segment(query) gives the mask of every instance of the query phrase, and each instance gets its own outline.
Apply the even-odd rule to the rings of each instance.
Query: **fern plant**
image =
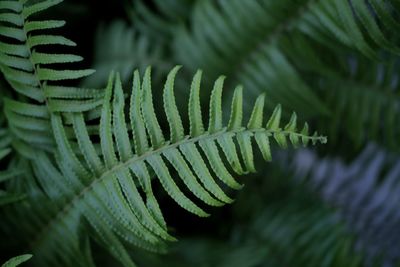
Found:
[[[399,24],[400,6],[397,0],[276,1],[272,0],[233,1],[187,0],[115,1],[100,4],[81,1],[58,6],[63,0],[0,0],[0,104],[3,111],[0,116],[0,205],[1,263],[24,252],[34,256],[25,264],[33,266],[216,266],[262,266],[266,265],[311,266],[372,266],[376,262],[395,267],[398,259],[395,253],[376,253],[364,244],[371,238],[397,239],[394,233],[388,237],[387,230],[357,222],[358,217],[376,224],[390,217],[390,229],[396,229],[398,222],[394,208],[397,199],[389,188],[398,185],[398,169],[379,165],[382,154],[396,153],[397,145]],[[327,164],[318,157],[339,157],[341,162],[353,162],[349,170],[331,170],[323,175],[302,174],[318,181],[318,187],[301,186],[292,171],[292,157],[280,157],[283,152],[294,156],[293,148],[326,142],[327,138],[310,131],[306,119],[312,127],[330,135],[331,146],[315,146],[309,169],[322,171]],[[384,146],[373,161],[356,160],[363,148],[373,140]],[[374,242],[373,249],[379,252],[388,250],[390,242]],[[346,180],[327,197],[317,193]],[[61,19],[74,14],[74,28]],[[355,183],[348,179],[356,168],[360,179]],[[245,186],[239,175],[250,175],[252,180]],[[30,256],[24,256],[6,263],[17,265]],[[213,208],[233,203],[235,207]],[[274,173],[277,165],[284,176]],[[76,14],[71,8],[82,8]],[[71,38],[81,44],[78,48]]]

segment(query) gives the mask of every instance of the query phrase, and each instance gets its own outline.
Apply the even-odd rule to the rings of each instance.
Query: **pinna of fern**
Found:
[[[239,189],[243,186],[234,179],[229,169],[238,174],[243,174],[255,171],[253,141],[259,148],[265,160],[271,160],[270,140],[275,140],[281,147],[287,147],[289,142],[295,145],[323,142],[327,139],[316,134],[309,136],[307,123],[301,131],[297,130],[295,113],[285,127],[281,128],[281,107],[277,106],[267,123],[263,123],[264,94],[257,99],[247,125],[243,125],[242,106],[242,86],[236,87],[229,122],[224,126],[222,119],[221,99],[224,77],[216,79],[210,100],[208,128],[204,127],[199,95],[201,75],[200,71],[194,76],[190,91],[188,111],[190,126],[187,132],[183,126],[179,110],[175,104],[174,89],[174,79],[180,67],[175,67],[169,74],[165,83],[163,94],[164,109],[170,130],[168,139],[160,127],[152,102],[151,77],[149,67],[141,81],[138,70],[134,73],[132,90],[129,99],[129,109],[127,109],[119,74],[111,74],[106,90],[97,133],[89,135],[83,113],[71,113],[75,139],[78,143],[78,149],[73,149],[71,140],[67,138],[62,116],[58,112],[51,114],[51,126],[57,145],[57,154],[54,158],[39,151],[31,151],[31,162],[39,184],[30,186],[37,191],[39,185],[43,190],[40,203],[49,201],[48,205],[35,206],[34,212],[42,216],[34,216],[36,223],[21,223],[35,256],[33,260],[38,266],[65,265],[83,266],[92,263],[86,249],[81,251],[80,240],[87,240],[87,233],[80,230],[84,221],[97,241],[111,254],[126,266],[135,266],[125,248],[134,246],[155,252],[165,251],[165,241],[175,240],[167,231],[167,226],[152,188],[153,180],[157,180],[172,199],[185,210],[202,217],[209,216],[207,212],[182,191],[182,185],[202,203],[212,206],[220,206],[233,201],[221,187],[220,182],[233,189]],[[92,140],[96,135],[100,141],[100,150]],[[68,236],[60,244],[60,235]],[[36,194],[28,194],[33,202]],[[7,216],[17,220],[18,214]],[[150,173],[155,173],[156,178],[152,178]],[[176,173],[173,179],[172,171]],[[129,118],[128,124],[125,117]]]
[[[7,261],[3,264],[2,263],[2,267],[14,267],[18,266],[24,262],[28,261],[32,256],[31,254],[23,254],[25,255],[20,255],[12,258]]]

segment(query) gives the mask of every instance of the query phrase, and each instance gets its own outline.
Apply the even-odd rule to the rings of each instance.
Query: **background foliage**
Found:
[[[34,266],[201,266],[217,267],[302,266],[400,266],[400,217],[399,104],[400,2],[396,0],[179,0],[87,1],[0,0],[0,95],[2,112],[0,116],[0,205],[1,262],[25,253],[34,254],[31,260],[27,254],[4,264],[14,266],[23,261]],[[132,156],[120,144],[136,130],[129,130],[136,122],[127,116],[131,98],[149,112],[136,111],[134,118],[145,121],[146,140],[154,148],[161,143],[160,134],[170,132],[172,142],[181,140],[178,126],[194,122],[186,112],[193,77],[198,69],[202,69],[200,99],[203,118],[213,120],[206,112],[214,82],[221,75],[226,75],[220,115],[228,122],[233,99],[239,101],[240,89],[234,90],[238,84],[243,85],[243,118],[249,119],[259,94],[265,93],[265,113],[276,119],[277,103],[282,105],[282,121],[289,122],[293,111],[297,113],[298,129],[307,120],[311,128],[328,137],[328,144],[299,149],[288,148],[279,137],[271,147],[274,161],[266,163],[260,153],[254,149],[257,172],[237,177],[238,183],[246,185],[239,191],[213,185],[208,187],[211,197],[203,195],[202,202],[230,202],[229,196],[236,200],[230,205],[209,210],[211,217],[199,218],[177,207],[174,196],[151,178],[149,188],[135,180],[128,188],[143,187],[143,191],[118,189],[116,183],[99,184],[91,195],[85,193],[96,177]],[[148,122],[154,122],[152,104],[147,98],[136,98],[135,92],[141,92],[139,82],[151,89],[159,126],[149,127]],[[175,97],[169,95],[173,107],[163,107],[164,84],[168,76],[167,88],[175,88]],[[172,178],[177,179],[183,173],[168,163]],[[177,183],[185,194],[199,187]],[[152,66],[151,87],[144,75],[147,66]],[[129,201],[129,193],[145,200],[140,205]],[[148,177],[161,176],[147,162]],[[184,66],[174,78],[170,71],[176,65]],[[147,225],[135,224],[135,216],[140,217]],[[137,68],[142,78],[133,79],[133,73]],[[116,173],[121,184],[124,177],[132,175]],[[237,171],[236,167],[223,159],[223,164]],[[203,165],[212,171],[212,160]],[[134,151],[141,154],[135,138]],[[251,168],[244,152],[244,165]],[[175,116],[175,102],[181,118]],[[110,77],[112,70],[119,73]]]

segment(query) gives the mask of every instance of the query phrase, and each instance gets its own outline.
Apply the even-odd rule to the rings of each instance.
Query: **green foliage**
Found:
[[[283,147],[287,147],[287,139],[295,146],[309,143],[326,142],[326,138],[316,135],[309,136],[307,124],[300,132],[296,128],[296,118],[295,114],[284,128],[280,127],[281,107],[277,107],[266,124],[263,123],[264,96],[259,97],[247,126],[242,126],[242,87],[237,87],[232,103],[231,117],[226,127],[222,122],[221,99],[224,78],[220,77],[215,83],[210,99],[208,128],[204,128],[199,96],[201,72],[197,72],[192,83],[188,109],[191,130],[186,136],[174,95],[174,80],[179,67],[175,67],[169,74],[165,83],[163,95],[164,109],[170,129],[168,142],[159,124],[152,102],[150,67],[146,71],[141,81],[138,70],[134,73],[133,86],[129,99],[129,109],[125,108],[125,100],[119,74],[111,74],[106,90],[99,123],[96,127],[100,141],[98,151],[89,134],[82,113],[71,114],[72,126],[79,148],[75,150],[66,135],[61,116],[57,113],[51,114],[51,126],[57,145],[56,164],[43,152],[31,151],[33,169],[46,196],[52,203],[41,207],[34,213],[53,214],[48,219],[41,222],[40,230],[33,229],[34,225],[26,225],[28,232],[34,232],[32,249],[40,266],[55,264],[70,265],[76,260],[76,255],[65,253],[71,248],[76,253],[79,247],[79,234],[80,220],[85,219],[91,227],[97,240],[116,258],[126,266],[135,266],[121,242],[154,252],[161,252],[165,250],[164,242],[176,240],[167,233],[166,223],[153,192],[150,173],[154,172],[157,179],[169,196],[180,206],[188,211],[201,217],[209,215],[182,192],[170,173],[168,166],[173,167],[187,189],[201,201],[211,206],[220,206],[233,201],[223,190],[213,177],[218,179],[232,189],[240,189],[241,185],[231,175],[227,167],[239,174],[255,172],[252,138],[256,142],[266,161],[271,159],[270,142],[271,138]],[[60,233],[69,233],[69,238],[56,247],[50,246],[60,238]],[[91,260],[82,255],[80,264],[89,264]],[[125,121],[126,110],[129,110],[129,124]],[[146,195],[144,201],[137,187]]]
[[[268,176],[249,181],[239,195],[237,202],[233,205],[232,224],[228,226],[222,219],[215,226],[224,225],[224,234],[219,233],[215,236],[205,237],[200,235],[184,239],[173,247],[169,256],[165,257],[144,257],[141,265],[154,267],[169,266],[182,267],[195,265],[203,267],[225,267],[232,266],[236,267],[274,266],[362,266],[360,254],[355,253],[351,245],[354,238],[348,231],[336,211],[317,199],[307,187],[296,185],[293,180],[288,178],[288,171],[268,165]],[[217,235],[228,235],[223,242],[219,239]]]
[[[9,38],[7,42],[1,42],[1,70],[7,80],[14,90],[32,99],[42,103],[47,100],[50,109],[54,111],[60,111],[58,105],[52,102],[54,96],[48,94],[53,90],[49,83],[64,80],[71,80],[87,76],[94,72],[91,70],[57,70],[47,65],[54,64],[62,64],[81,61],[82,57],[71,54],[65,54],[38,52],[39,48],[50,45],[71,46],[76,46],[74,42],[60,35],[43,34],[39,31],[55,29],[64,26],[65,22],[58,20],[31,20],[32,16],[41,11],[60,3],[62,1],[50,1],[52,0],[36,3],[33,1],[2,1],[2,21],[7,22],[13,26],[2,26],[1,35]],[[70,95],[72,90],[65,87],[57,87],[56,91],[59,93],[59,97]],[[61,110],[64,111],[72,111],[73,109]]]
[[[396,138],[397,126],[397,100],[398,74],[397,54],[399,54],[398,35],[399,30],[397,1],[391,0],[384,1],[374,0],[365,1],[353,0],[318,1],[303,0],[297,1],[278,1],[262,0],[243,3],[239,0],[229,1],[222,0],[214,1],[205,0],[194,2],[182,21],[189,20],[184,23],[170,23],[166,15],[162,16],[169,33],[165,39],[174,39],[171,51],[175,56],[177,62],[193,69],[204,68],[207,77],[211,79],[222,72],[233,78],[234,83],[241,83],[255,96],[266,91],[272,103],[280,103],[285,107],[296,110],[302,118],[315,118],[332,137],[331,144],[337,146],[338,136],[344,132],[358,148],[370,139],[377,141],[392,149],[397,146]],[[143,20],[148,20],[147,25],[156,24],[148,12],[143,12]],[[157,10],[163,10],[162,5],[155,2]],[[379,119],[387,121],[382,125],[378,123]],[[370,116],[368,109],[372,109],[374,114]],[[154,25],[154,30],[162,31]],[[382,80],[382,71],[386,73]],[[385,110],[379,107],[390,107]],[[375,60],[383,61],[378,64]],[[273,105],[267,107],[273,109]]]
[[[27,251],[35,256],[27,263],[33,266],[193,266],[333,266],[396,266],[400,254],[391,248],[399,246],[397,203],[398,167],[392,163],[384,165],[390,151],[398,153],[399,115],[399,29],[400,5],[398,0],[281,0],[216,0],[141,0],[97,3],[54,0],[1,0],[0,6],[0,106],[3,111],[0,116],[0,248],[6,259]],[[360,151],[372,141],[383,146],[370,161]],[[311,127],[329,135],[330,144],[293,153],[293,149],[318,143],[326,144],[327,138],[310,131]],[[14,266],[30,258],[28,254],[11,260],[4,266]],[[72,28],[61,18],[75,21]],[[241,175],[252,176],[245,184]],[[319,159],[337,157],[339,161]],[[345,161],[353,163],[343,168]]]
[[[5,118],[2,113],[0,116],[0,163],[4,163],[10,155],[12,151],[11,144],[12,138],[10,135],[9,131],[6,127],[5,122],[6,124]],[[16,194],[12,192],[0,189],[0,206],[18,201],[24,198],[24,194]],[[22,171],[10,165],[7,169],[0,168],[0,183],[5,182],[19,175],[21,175]],[[2,91],[0,91],[0,107],[4,106],[3,105],[3,98]]]
[[[59,81],[75,80],[91,74],[95,71],[89,69],[73,70],[62,68],[61,70],[53,66],[81,61],[82,57],[72,54],[67,54],[55,52],[45,52],[44,48],[51,46],[59,46],[63,47],[76,46],[74,42],[60,35],[54,34],[47,34],[47,31],[64,27],[65,21],[55,20],[33,20],[34,15],[61,2],[60,0],[55,1],[50,0],[42,2],[26,1],[1,1],[0,21],[8,25],[1,28],[0,35],[6,38],[0,42],[0,68],[5,78],[15,91],[31,100],[4,99],[5,107],[5,113],[8,118],[10,128],[13,134],[26,143],[50,150],[53,144],[50,132],[48,111],[60,111],[67,112],[86,111],[98,106],[101,102],[102,94],[99,90],[78,88],[60,85]]]

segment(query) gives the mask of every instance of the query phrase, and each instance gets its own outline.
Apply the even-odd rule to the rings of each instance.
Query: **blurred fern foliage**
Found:
[[[400,1],[395,0],[127,0],[102,2],[69,0],[0,0],[0,245],[2,266],[45,266],[232,267],[314,267],[345,267],[400,266],[400,111]]]

